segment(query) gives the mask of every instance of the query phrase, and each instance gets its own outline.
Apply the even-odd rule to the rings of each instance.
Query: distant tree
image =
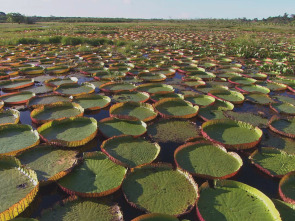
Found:
[[[0,12],[0,22],[5,22],[7,18],[6,19],[6,14],[4,12]]]
[[[25,16],[19,13],[8,13],[7,16],[7,22],[16,23],[20,24],[21,23],[25,21]]]

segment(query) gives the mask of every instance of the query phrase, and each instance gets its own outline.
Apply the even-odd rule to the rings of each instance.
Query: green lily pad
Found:
[[[210,106],[204,108],[200,108],[198,115],[199,117],[205,121],[211,120],[224,119],[226,118],[223,113],[224,112],[223,110],[219,110],[214,107]]]
[[[55,87],[59,86],[63,84],[73,83],[77,83],[78,81],[78,79],[74,77],[69,77],[67,78],[55,78],[49,79],[44,81],[45,85],[52,86],[50,87]]]
[[[101,133],[107,138],[115,136],[124,135],[131,135],[136,137],[139,136],[143,135],[146,131],[146,127],[147,127],[146,123],[135,118],[130,117],[130,119],[121,119],[115,118],[109,117],[111,118],[106,118],[98,122],[98,128]]]
[[[211,96],[205,95],[186,95],[185,97],[185,101],[186,100],[190,102],[194,105],[197,105],[201,107],[204,107],[214,104],[215,100],[215,98]]]
[[[98,199],[79,199],[76,197],[72,197],[65,200],[60,203],[56,204],[52,209],[45,210],[40,218],[40,221],[48,221],[57,220],[64,221],[83,220],[87,219],[92,220],[104,220],[123,221],[123,216],[118,205],[112,203],[108,200]]]
[[[199,219],[204,220],[237,220],[237,218],[240,220],[255,220],[260,221],[281,220],[279,213],[272,202],[268,197],[258,190],[250,186],[240,182],[229,180],[221,180],[216,182],[215,188],[209,188],[208,183],[204,183],[200,188],[200,195],[197,212]]]
[[[275,103],[271,104],[271,109],[278,113],[286,114],[291,115],[295,115],[295,105],[293,105],[289,103]]]
[[[290,203],[294,205],[295,203],[295,172],[293,171],[283,176],[284,177],[280,180],[279,185],[279,194],[280,196],[285,202]]]
[[[253,78],[257,80],[265,80],[267,78],[267,74],[261,73],[257,72],[259,73],[250,73],[244,74],[248,77]]]
[[[215,90],[211,90],[208,94],[209,95],[223,100],[228,101],[234,104],[239,104],[243,103],[245,98],[242,93],[236,91],[221,89],[213,89]]]
[[[151,95],[151,100],[155,102],[156,102],[162,99],[169,98],[179,98],[183,99],[183,95],[175,93],[169,92],[158,92],[160,93],[155,93]]]
[[[97,94],[86,94],[88,95],[83,95],[75,97],[72,101],[78,104],[87,111],[98,110],[106,107],[110,104],[111,100],[108,96],[105,96]]]
[[[161,73],[146,72],[142,72],[138,74],[138,76],[141,80],[149,82],[154,82],[163,81],[167,78],[166,75],[165,75]]]
[[[219,144],[231,149],[246,149],[254,147],[260,142],[262,135],[262,131],[257,127],[255,127],[250,124],[240,121],[236,121],[228,119],[223,119],[219,120],[211,120],[204,123],[202,125],[201,131],[203,136],[211,141]]]
[[[160,92],[173,92],[174,90],[172,86],[171,85],[156,83],[145,83],[147,84],[142,84],[137,87],[138,92],[139,91],[146,92],[152,94]]]
[[[195,76],[200,78],[204,80],[214,79],[217,76],[214,74],[209,72],[199,71],[190,71],[192,72],[187,72],[186,75],[191,76]]]
[[[34,170],[36,173],[39,181],[54,181],[63,177],[66,173],[64,172],[73,166],[77,160],[76,155],[77,157],[77,151],[57,149],[56,147],[45,145],[40,145],[23,152],[17,157],[21,162],[24,165]]]
[[[153,214],[148,214],[142,215],[131,220],[134,221],[179,221],[179,219],[173,216],[164,214],[156,213],[151,213]]]
[[[167,143],[168,142],[183,143],[189,138],[197,136],[199,133],[195,124],[188,121],[172,119],[171,120],[165,119],[164,120],[160,120],[148,126],[147,131],[148,134],[154,141],[159,142]]]
[[[227,80],[230,82],[234,84],[242,85],[246,85],[253,84],[257,81],[256,80],[252,78],[244,77],[237,76],[235,77],[231,77]]]
[[[20,112],[16,110],[12,109],[7,109],[9,110],[0,110],[0,125],[9,124],[17,124],[19,122],[20,116]]]
[[[274,98],[281,102],[285,103],[289,103],[295,105],[295,100],[294,98],[282,95],[277,95],[272,97]]]
[[[8,220],[12,219],[17,216],[28,207],[33,200],[37,193],[39,188],[36,173],[32,170],[21,166],[20,161],[13,157],[4,156],[0,156],[0,175],[1,179],[0,186],[1,191],[0,198],[1,202],[0,207],[0,220]]]
[[[267,88],[272,91],[280,91],[285,90],[287,89],[287,85],[275,82],[262,82],[264,83],[260,83],[258,84]]]
[[[108,82],[100,86],[99,89],[103,91],[103,92],[116,93],[126,91],[132,91],[136,89],[136,85],[135,85],[131,83],[112,82]]]
[[[25,91],[21,91],[23,92],[16,92],[7,94],[0,96],[0,99],[4,101],[5,104],[12,105],[24,104],[25,103],[31,98],[35,96],[35,94],[31,92]]]
[[[37,129],[42,139],[47,143],[60,146],[70,147],[74,147],[84,145],[95,137],[97,133],[97,122],[94,118],[80,117],[73,117],[60,120],[56,120],[50,121],[42,125]]]
[[[167,99],[162,99],[154,104],[155,109],[157,110],[162,117],[167,118],[191,118],[197,115],[199,108],[198,106],[194,106],[189,102],[179,98],[165,98]]]
[[[133,136],[125,135],[121,135],[123,136],[118,136],[110,138],[102,143],[101,147],[102,151],[108,155],[110,159],[119,164],[130,168],[150,163],[156,159],[160,151],[160,146],[156,143],[152,143],[142,138],[134,138]]]
[[[82,83],[81,85],[74,83],[66,83],[68,84],[63,84],[54,89],[55,93],[58,93],[64,95],[72,96],[76,96],[93,93],[95,90],[95,86],[90,83]]]
[[[271,119],[269,125],[270,129],[275,132],[288,137],[295,138],[295,117],[286,119],[282,119],[275,117]]]
[[[266,94],[270,93],[270,89],[269,89],[266,87],[258,85],[243,85],[239,86],[236,86],[236,88],[242,92],[249,93],[261,93]]]
[[[264,146],[268,147],[272,147],[283,150],[284,151],[291,154],[295,154],[295,150],[294,141],[293,139],[273,134],[267,135],[269,134],[264,134],[261,141],[261,145]]]
[[[251,93],[247,95],[246,96],[246,100],[253,103],[258,104],[265,105],[269,105],[269,104],[274,102],[267,94],[257,93]]]
[[[287,152],[274,148],[268,147],[264,147],[259,151],[257,150],[252,153],[250,157],[249,157],[252,163],[259,169],[269,175],[275,177],[281,177],[289,172],[290,172],[295,170],[295,155],[286,153]]]
[[[224,147],[215,145],[207,141],[200,141],[198,142],[188,143],[178,147],[175,151],[174,155],[175,161],[177,166],[193,175],[208,179],[223,179],[231,177],[236,174],[243,164],[243,162],[239,155],[233,152],[228,153]]]
[[[267,127],[268,123],[268,119],[252,113],[248,112],[240,112],[228,111],[223,112],[223,113],[227,118],[238,121],[242,121],[250,124],[257,127],[263,128]]]
[[[58,183],[64,191],[80,196],[85,197],[100,197],[105,196],[111,194],[119,189],[125,176],[127,169],[109,160],[107,156],[101,152],[94,152],[90,153],[85,153],[83,157],[83,161],[77,166],[68,174],[59,180]]]
[[[290,204],[277,199],[272,199],[272,200],[275,205],[275,206],[279,212],[283,221],[291,221],[295,220],[295,205]]]
[[[24,88],[29,87],[33,85],[34,85],[34,79],[12,79],[14,80],[1,81],[0,84],[0,88],[4,91],[13,91]]]
[[[0,156],[1,154],[8,155],[15,155],[21,151],[28,149],[39,144],[39,136],[37,132],[38,131],[33,130],[31,126],[30,125],[14,124],[7,124],[9,125],[4,125],[0,126],[0,144],[1,142],[0,151]]]
[[[59,102],[69,102],[72,100],[68,97],[59,95],[49,94],[50,95],[45,95],[35,96],[28,100],[30,101],[27,102],[27,106],[31,108],[38,108],[45,105],[54,103]]]
[[[35,86],[28,88],[22,89],[25,91],[31,92],[36,94],[37,95],[44,94],[48,93],[53,92],[53,88],[46,85],[41,85],[43,86]]]
[[[149,94],[145,92],[131,91],[130,92],[126,91],[127,92],[120,92],[113,95],[112,99],[116,102],[125,102],[129,101],[140,102],[146,102],[150,98]]]
[[[150,213],[158,213],[160,212],[164,214],[175,215],[179,215],[190,211],[194,205],[198,196],[197,190],[197,186],[192,177],[180,170],[173,170],[169,164],[153,164],[139,168],[135,168],[130,174],[129,173],[123,183],[122,187],[126,200],[132,205],[140,209]]]

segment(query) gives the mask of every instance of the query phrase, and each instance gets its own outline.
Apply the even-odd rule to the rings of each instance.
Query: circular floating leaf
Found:
[[[206,122],[202,124],[201,131],[203,136],[207,139],[215,143],[217,143],[231,149],[246,149],[255,147],[260,141],[263,133],[258,127],[255,127],[250,124],[241,121],[237,121],[226,119],[219,120],[211,120]]]
[[[279,183],[279,194],[282,200],[283,200],[288,203],[295,204],[295,171],[293,171],[283,176]]]
[[[63,84],[73,83],[77,83],[78,81],[78,79],[74,77],[69,77],[67,78],[52,78],[44,81],[45,85],[53,87],[55,87],[59,86]]]
[[[237,220],[237,218],[240,220],[271,221],[269,220],[277,221],[281,220],[279,213],[272,202],[268,197],[258,190],[248,185],[244,184],[240,182],[229,180],[221,180],[216,182],[215,188],[209,188],[208,183],[204,183],[200,188],[200,197],[198,202],[197,215],[200,220]]]
[[[179,219],[173,216],[164,214],[156,213],[151,213],[153,214],[148,214],[142,215],[131,220],[134,221],[179,221]]]
[[[192,72],[187,72],[186,75],[191,76],[195,76],[200,78],[204,80],[208,80],[213,79],[217,76],[214,74],[209,72],[199,71],[190,71]]]
[[[64,118],[73,117],[83,116],[84,110],[79,104],[68,102],[59,102],[52,104],[48,104],[44,106],[42,106],[33,110],[30,115],[33,123],[38,124],[42,124],[52,120],[59,120]]]
[[[287,119],[281,119],[275,116],[271,118],[269,122],[269,128],[273,131],[284,136],[291,137],[291,138],[295,138],[295,117]]]
[[[99,88],[101,91],[109,93],[116,93],[126,91],[132,91],[136,89],[136,86],[133,84],[129,83],[113,82],[107,82],[109,83],[102,84]]]
[[[115,104],[110,108],[109,112],[111,117],[119,118],[123,118],[123,119],[129,116],[134,117],[145,122],[150,121],[156,118],[157,114],[154,110],[153,106],[149,104],[145,103],[135,102],[128,101],[130,102],[124,102]]]
[[[45,85],[41,85],[43,86],[35,86],[28,88],[23,89],[26,91],[32,92],[38,95],[40,94],[44,94],[48,93],[53,92],[53,88]]]
[[[59,95],[49,94],[50,95],[45,95],[35,96],[28,100],[27,105],[28,107],[33,108],[39,108],[45,105],[46,105],[58,102],[69,102],[72,100],[68,97]]]
[[[190,102],[194,105],[197,105],[201,107],[205,107],[211,105],[213,105],[215,101],[215,98],[211,96],[205,95],[201,95],[197,94],[199,95],[187,95],[183,98],[186,100]]]
[[[222,89],[216,89],[212,90],[207,94],[215,98],[223,100],[228,101],[234,104],[240,104],[244,102],[245,97],[240,92],[228,90]]]
[[[266,94],[270,93],[270,90],[268,88],[258,85],[245,85],[241,86],[236,86],[236,89],[244,93],[261,93]]]
[[[51,66],[53,67],[49,67],[45,69],[46,72],[52,74],[62,74],[66,73],[70,71],[70,67],[68,66]]]
[[[148,126],[148,130],[147,132],[148,134],[154,141],[167,143],[168,142],[183,143],[189,138],[194,137],[198,135],[198,131],[195,124],[188,121],[187,121],[172,119],[170,120],[166,119],[164,120],[160,120]]]
[[[81,107],[85,109],[85,111],[89,111],[98,110],[106,107],[110,104],[111,100],[108,96],[105,96],[97,94],[86,94],[88,95],[83,95],[75,97],[73,101],[73,102],[77,103],[82,106]]]
[[[295,105],[295,99],[294,98],[282,95],[277,95],[275,96],[274,97],[274,98],[281,102],[289,103]]]
[[[95,87],[93,84],[89,83],[82,83],[81,85],[74,83],[66,83],[68,84],[63,84],[54,89],[54,92],[59,94],[66,95],[71,96],[69,95],[76,96],[88,94],[90,94],[94,92],[95,91]]]
[[[208,179],[225,179],[234,176],[239,170],[242,166],[243,162],[239,155],[233,152],[228,153],[224,147],[215,145],[207,141],[200,141],[198,142],[191,142],[178,147],[174,153],[174,157],[176,165],[182,169],[189,172],[193,175]]]
[[[243,75],[247,76],[245,77],[253,78],[257,80],[265,80],[267,78],[267,74],[261,73],[248,73]]]
[[[295,115],[295,105],[293,105],[289,103],[272,103],[274,104],[270,104],[270,108],[277,113],[280,114]]]
[[[135,167],[141,165],[149,164],[156,159],[160,151],[160,146],[156,143],[152,143],[142,138],[134,138],[133,136],[125,135],[121,135],[123,136],[118,136],[110,138],[102,143],[101,147],[102,151],[108,155],[110,159],[119,164],[130,168]]]
[[[189,102],[179,98],[167,98],[159,101],[154,104],[155,109],[156,109],[163,118],[191,118],[197,115],[199,108],[198,106],[194,106]]]
[[[268,119],[262,117],[249,112],[240,112],[228,111],[224,111],[223,113],[227,118],[238,121],[242,121],[250,124],[257,127],[263,127],[263,128],[267,127],[268,123]]]
[[[0,155],[15,155],[22,151],[35,146],[39,144],[39,136],[37,132],[38,131],[33,130],[31,126],[30,125],[14,124],[7,124],[9,125],[4,125],[0,126],[0,144],[1,142],[0,151]]]
[[[147,84],[142,84],[137,87],[137,90],[144,92],[146,92],[150,94],[152,94],[160,92],[173,92],[174,90],[172,86],[171,85],[156,83],[145,83]]]
[[[274,102],[267,94],[257,93],[251,93],[247,95],[246,96],[246,100],[253,103],[258,104],[265,105],[269,105],[269,104]]]
[[[94,152],[90,153],[84,153],[83,161],[77,166],[68,174],[62,178],[58,182],[59,186],[66,192],[70,194],[85,197],[100,197],[108,195],[113,193],[119,189],[125,176],[127,169],[121,166],[116,164],[107,158],[107,156],[101,152]]]
[[[164,214],[175,215],[183,214],[188,212],[193,208],[198,196],[197,189],[197,185],[190,175],[178,169],[177,170],[173,170],[171,165],[167,164],[153,164],[133,169],[131,173],[127,175],[127,176],[123,183],[122,187],[126,200],[133,206],[150,213],[158,213],[160,212]]]
[[[23,152],[18,157],[22,164],[34,170],[36,173],[39,181],[55,181],[66,175],[68,169],[74,166],[77,160],[76,156],[78,152],[70,150],[62,150],[52,146],[44,145],[40,145]]]
[[[275,148],[267,147],[263,147],[260,151],[256,150],[253,152],[249,158],[254,165],[260,170],[270,176],[275,177],[281,177],[291,171],[295,171],[295,155],[286,153],[286,152]]]
[[[225,117],[222,110],[219,110],[211,106],[203,108],[200,108],[198,115],[202,120],[206,121],[211,120],[224,119]]]
[[[275,82],[262,82],[264,83],[259,83],[260,85],[268,88],[269,90],[274,91],[282,91],[287,89],[287,85]]]
[[[275,206],[279,212],[283,221],[291,221],[295,220],[295,206],[291,204],[287,203],[277,199],[272,199],[272,200],[275,205]]]
[[[128,117],[128,119],[120,119],[111,117],[109,118],[105,118],[98,122],[98,127],[99,131],[103,134],[103,136],[107,138],[115,136],[124,135],[131,135],[137,137],[143,135],[146,131],[146,127],[148,126],[144,122],[132,117]]]
[[[167,78],[166,75],[159,73],[146,72],[142,72],[138,74],[138,76],[141,80],[150,82],[154,82],[163,81]]]
[[[130,91],[131,92],[125,91],[127,92],[120,92],[113,95],[112,99],[116,102],[125,102],[129,101],[140,102],[144,102],[148,101],[150,97],[148,93],[144,92]]]
[[[0,99],[4,101],[5,104],[10,105],[17,105],[26,103],[29,99],[35,96],[35,94],[31,92],[25,91],[21,92],[15,92],[7,94],[0,96]]]
[[[0,88],[4,91],[9,92],[17,90],[24,88],[29,87],[33,85],[34,85],[34,79],[12,79],[14,80],[2,81],[0,83]]]
[[[41,221],[47,221],[58,220],[63,221],[84,220],[86,219],[91,220],[106,220],[119,221],[123,221],[123,216],[118,206],[108,201],[99,199],[79,199],[76,197],[71,197],[67,199],[56,205],[51,209],[45,210],[40,218]]]
[[[156,102],[163,99],[168,98],[179,98],[183,99],[183,95],[171,92],[157,92],[159,93],[155,93],[151,95],[151,100],[154,102]]]
[[[40,135],[41,139],[48,143],[59,146],[72,147],[80,146],[85,144],[90,141],[96,136],[97,132],[97,122],[94,118],[80,117],[73,117],[60,120],[54,120],[46,123],[42,125],[37,129]]]
[[[22,68],[20,71],[21,74],[26,75],[38,75],[43,73],[44,72],[44,68],[40,66],[36,66],[32,67]]]
[[[239,85],[246,85],[253,84],[257,81],[256,80],[252,78],[244,77],[237,76],[235,77],[231,77],[227,80],[231,83]]]
[[[16,110],[12,109],[8,109],[10,110],[0,110],[0,125],[11,124],[17,124],[19,122],[20,116],[20,112]]]

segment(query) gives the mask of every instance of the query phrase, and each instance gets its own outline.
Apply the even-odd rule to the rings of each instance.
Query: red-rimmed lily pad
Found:
[[[33,200],[37,193],[39,189],[38,181],[36,173],[32,170],[22,166],[20,162],[16,158],[12,157],[4,156],[0,156],[0,175],[1,179],[0,186],[1,191],[0,198],[1,202],[0,209],[0,220],[10,220],[17,216],[27,208]]]
[[[252,126],[251,124],[240,121],[236,121],[228,119],[223,119],[219,120],[211,120],[206,122],[202,124],[201,130],[202,134],[206,139],[224,146],[230,149],[247,149],[255,147],[260,141],[263,133],[262,130],[257,127]]]
[[[40,75],[44,72],[44,68],[40,66],[32,66],[34,67],[21,68],[19,72],[24,75],[30,75],[28,76],[35,75]]]
[[[53,94],[49,94],[47,95],[43,95],[35,96],[28,100],[27,105],[28,107],[33,108],[38,108],[42,106],[58,102],[70,102],[71,100],[68,96],[64,96]]]
[[[295,205],[290,204],[286,202],[276,199],[272,199],[272,200],[275,205],[275,206],[279,212],[283,221],[291,221],[295,220]]]
[[[263,105],[268,105],[274,102],[274,101],[269,95],[261,93],[251,93],[246,95],[246,100],[252,103]]]
[[[269,122],[269,128],[273,131],[284,136],[291,137],[291,138],[295,138],[295,117],[291,118],[280,118],[275,116],[271,118]]]
[[[295,98],[282,95],[277,95],[275,96],[272,97],[276,99],[280,102],[284,102],[289,103],[295,105]]]
[[[139,91],[146,92],[150,94],[152,94],[160,92],[173,92],[174,90],[172,86],[167,84],[155,83],[145,83],[147,84],[142,84],[137,87],[138,92]]]
[[[213,144],[207,141],[200,141],[196,142],[190,142],[178,147],[174,153],[174,159],[177,166],[193,175],[208,179],[225,179],[234,176],[239,170],[242,166],[243,162],[239,155],[233,152],[227,152],[225,148],[221,146]]]
[[[200,94],[196,95],[188,95],[184,96],[184,99],[190,102],[194,105],[197,105],[201,107],[205,107],[211,105],[213,105],[215,101],[215,98],[211,96],[207,95],[203,95]]]
[[[117,93],[111,97],[116,102],[125,102],[129,101],[140,102],[145,102],[149,100],[150,96],[149,94],[145,92],[132,91],[128,91],[124,92],[121,92]]]
[[[167,118],[191,118],[197,115],[199,108],[197,105],[194,106],[189,102],[179,98],[164,98],[166,99],[162,99],[154,104],[155,109],[157,110],[162,117]]]
[[[59,86],[54,89],[54,92],[58,94],[72,96],[78,96],[82,95],[89,94],[93,93],[95,91],[95,87],[93,84],[85,82],[80,85],[75,83],[71,83],[63,84]]]
[[[58,181],[59,186],[66,192],[70,194],[85,197],[100,197],[108,195],[113,193],[118,190],[121,186],[123,180],[127,171],[126,168],[116,164],[110,160],[108,158],[104,153],[100,152],[94,152],[90,153],[84,153],[83,159],[80,164],[74,167],[72,171]]]
[[[40,135],[41,139],[47,143],[59,146],[70,147],[75,147],[83,145],[90,141],[96,136],[97,132],[97,122],[94,118],[80,117],[71,117],[73,118],[68,118],[60,120],[54,120],[46,123],[40,126],[37,130]]]
[[[125,118],[129,116],[139,118],[137,119],[141,120],[145,122],[150,121],[156,118],[157,114],[154,110],[153,106],[149,104],[145,103],[128,101],[129,102],[124,102],[115,104],[110,108],[109,112],[111,117],[121,118]]]
[[[258,80],[256,80],[252,78],[244,77],[237,76],[235,77],[230,77],[228,80],[230,83],[240,85],[246,85],[253,84]]]
[[[75,77],[70,77],[66,78],[55,78],[49,79],[44,81],[45,85],[53,87],[55,87],[59,86],[63,84],[72,83],[77,83],[78,81],[79,80]]]
[[[12,79],[14,80],[1,81],[0,83],[0,87],[3,91],[8,92],[15,91],[20,89],[29,87],[33,85],[34,85],[34,79]]]
[[[125,135],[116,136],[104,141],[101,146],[102,151],[108,155],[111,160],[125,167],[131,168],[144,165],[150,163],[156,159],[160,151],[160,146],[156,143],[152,143],[142,138],[134,138],[133,136]]]
[[[108,96],[101,95],[97,94],[88,94],[86,95],[76,96],[73,101],[74,102],[80,105],[85,111],[89,111],[98,110],[106,107],[110,104],[111,100]]]
[[[30,116],[33,123],[38,124],[42,124],[52,120],[59,120],[64,118],[73,117],[83,116],[84,112],[84,110],[79,104],[70,102],[55,102],[57,103],[49,104],[45,105],[35,109],[31,112]]]
[[[244,102],[245,98],[242,93],[236,91],[221,89],[213,89],[207,94],[214,97],[215,98],[220,99],[231,102],[231,103],[236,104],[240,104]]]
[[[23,91],[21,92],[15,92],[7,94],[0,96],[0,99],[4,101],[5,104],[10,105],[17,105],[24,104],[31,98],[35,96],[35,94],[31,92],[27,91]]]
[[[266,94],[270,93],[270,89],[269,89],[266,87],[259,85],[238,85],[240,86],[236,86],[236,89],[244,93],[261,93]]]
[[[14,109],[9,109],[7,110],[0,110],[0,125],[11,124],[17,124],[19,122],[20,116],[20,112]]]
[[[179,221],[179,219],[174,216],[169,215],[165,214],[155,213],[151,213],[153,214],[148,214],[142,215],[131,220],[134,221]]]
[[[295,171],[293,171],[283,176],[279,183],[279,194],[282,200],[286,202],[294,205],[295,203]]]
[[[279,114],[294,115],[295,115],[295,105],[289,103],[283,102],[285,103],[274,103],[270,104],[270,108],[274,111]]]
[[[268,119],[252,113],[248,112],[240,112],[228,111],[224,111],[223,113],[227,118],[238,121],[242,121],[261,128],[266,128],[268,125]]]
[[[150,213],[160,213],[171,215],[180,215],[189,212],[194,206],[198,196],[197,189],[197,185],[191,176],[179,169],[174,170],[170,164],[152,164],[141,167],[132,169],[124,181],[122,187],[126,200],[133,206]]]
[[[286,152],[275,148],[269,147],[263,147],[259,150],[255,150],[251,155],[249,158],[254,165],[260,170],[268,175],[272,177],[277,177],[281,178],[282,177],[286,174],[290,172],[295,170],[295,155],[286,153]]]
[[[136,85],[129,83],[113,82],[109,82],[104,84],[103,84],[100,86],[99,87],[100,90],[107,93],[116,93],[126,91],[132,91],[136,89]]]
[[[142,81],[153,82],[165,81],[167,77],[166,76],[166,75],[160,73],[146,72],[142,72],[138,74],[139,79],[144,80]]]
[[[197,206],[197,215],[200,220],[248,220],[263,221],[261,220],[270,221],[277,221],[281,220],[280,215],[273,203],[269,198],[257,189],[243,183],[235,181],[229,180],[218,180],[215,185],[214,188],[210,188],[207,182],[201,185],[200,189],[200,197]]]

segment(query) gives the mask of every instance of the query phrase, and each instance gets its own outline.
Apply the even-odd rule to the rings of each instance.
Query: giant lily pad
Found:
[[[35,93],[37,95],[44,94],[48,93],[53,92],[53,88],[46,85],[42,85],[38,86],[35,86],[28,88],[23,89],[23,90]]]
[[[121,119],[110,117],[111,118],[106,118],[98,122],[98,128],[99,130],[103,135],[104,136],[108,138],[110,137],[117,136],[125,134],[126,135],[131,135],[137,137],[143,135],[146,131],[147,124],[142,121],[138,120],[138,119],[133,117],[129,117],[126,119]]]
[[[84,197],[100,197],[105,196],[111,194],[119,189],[125,176],[127,169],[121,166],[116,164],[107,158],[107,156],[101,152],[94,152],[90,153],[84,153],[83,160],[78,166],[74,167],[72,171],[58,181],[59,186],[66,192],[72,194]]]
[[[10,105],[18,105],[26,103],[29,99],[35,96],[35,94],[31,92],[25,91],[21,92],[15,92],[7,94],[0,96],[0,99],[4,101],[5,104]]]
[[[132,91],[128,91],[124,92],[120,92],[113,95],[112,99],[116,102],[125,102],[129,101],[140,102],[144,102],[148,101],[150,97],[148,93],[144,92]]]
[[[294,205],[295,203],[295,171],[293,171],[283,176],[284,177],[280,180],[279,185],[279,194],[280,196],[285,202],[290,203]]]
[[[102,151],[108,155],[110,159],[119,164],[130,168],[150,163],[156,159],[160,151],[160,146],[156,143],[152,143],[142,138],[135,138],[129,135],[123,135],[121,136],[116,136],[108,139],[102,143],[101,147]]]
[[[75,83],[71,83],[63,84],[54,89],[54,92],[59,94],[66,95],[71,96],[69,95],[76,96],[88,94],[90,94],[94,92],[95,91],[95,87],[93,84],[89,83],[85,82],[87,83],[83,83],[80,85]]]
[[[178,169],[177,170],[173,170],[171,165],[167,164],[152,164],[138,168],[134,168],[130,174],[129,173],[123,183],[122,187],[126,200],[132,205],[147,212],[154,213],[160,213],[172,215],[178,215],[183,214],[189,211],[193,208],[198,196],[197,189],[197,185],[190,175]]]
[[[94,118],[80,117],[73,117],[60,120],[54,120],[46,123],[41,126],[37,129],[42,139],[47,143],[59,146],[72,147],[80,146],[85,144],[91,140],[96,136],[97,132],[97,122]]]
[[[290,204],[286,202],[276,199],[272,199],[272,200],[275,205],[275,206],[279,212],[283,221],[291,221],[295,220],[295,205]]]
[[[174,216],[163,214],[157,213],[153,213],[151,214],[145,214],[140,216],[133,219],[131,220],[134,221],[179,221],[179,219]]]
[[[152,94],[159,92],[173,92],[174,90],[172,86],[171,85],[156,83],[145,83],[147,84],[142,84],[137,87],[137,90],[144,92],[146,92]]]
[[[242,160],[239,155],[233,152],[228,153],[224,147],[215,145],[207,141],[200,141],[198,142],[188,143],[178,147],[174,153],[175,162],[177,166],[187,171],[193,175],[209,179],[225,179],[234,176],[239,170],[243,164]]]
[[[184,99],[190,102],[195,105],[197,105],[201,107],[205,107],[211,105],[213,105],[215,101],[215,98],[211,96],[207,95],[201,95],[197,94],[199,95],[187,95],[183,98],[186,98]]]
[[[194,106],[189,102],[179,98],[167,98],[159,101],[154,104],[155,109],[157,110],[162,117],[167,118],[191,118],[197,115],[199,108],[198,106]]]
[[[269,104],[274,102],[269,96],[269,95],[261,93],[251,93],[247,95],[246,96],[246,100],[253,103],[258,104],[265,105],[269,105]]]
[[[253,84],[257,81],[256,80],[252,78],[244,77],[237,76],[235,77],[231,77],[227,80],[231,83],[239,85],[246,85]]]
[[[233,120],[242,121],[250,124],[257,127],[267,127],[268,123],[268,119],[252,113],[248,112],[240,112],[228,111],[224,111],[223,114],[228,118]]]
[[[44,81],[45,84],[52,87],[56,87],[62,85],[62,84],[73,83],[77,83],[78,81],[78,79],[74,77],[71,77],[67,78],[55,78],[49,79]]]
[[[151,82],[156,82],[163,81],[167,78],[166,75],[165,75],[161,73],[144,72],[143,72],[142,72],[138,74],[138,77],[144,81]]]
[[[72,100],[69,97],[65,96],[58,95],[52,94],[48,94],[50,95],[45,95],[35,96],[28,100],[27,105],[28,107],[33,108],[39,108],[45,105],[54,103],[59,102],[69,102]]]
[[[37,193],[39,188],[38,181],[36,173],[32,170],[21,166],[20,161],[13,157],[4,156],[0,156],[0,175],[1,179],[0,186],[1,191],[0,198],[1,203],[0,206],[0,220],[8,220],[12,219],[17,216],[28,207],[33,200]]]
[[[153,106],[149,104],[145,103],[135,102],[128,101],[130,102],[124,102],[115,104],[110,108],[109,112],[111,117],[121,118],[125,118],[129,116],[138,118],[138,119],[143,121],[145,122],[150,121],[156,118],[157,114],[154,110]]]
[[[20,112],[16,110],[12,109],[7,109],[9,110],[0,110],[0,125],[9,124],[17,124],[19,122],[20,116]]]
[[[204,183],[200,188],[200,196],[197,207],[197,215],[200,220],[238,220],[236,219],[243,220],[268,221],[272,220],[277,221],[281,220],[279,213],[272,202],[268,197],[258,190],[250,186],[240,182],[229,180],[221,180],[216,182],[215,188],[209,188],[208,183]]]
[[[286,119],[279,118],[274,116],[275,117],[272,117],[269,123],[269,128],[273,131],[277,133],[288,137],[295,138],[295,117]]]
[[[133,84],[129,83],[113,82],[110,82],[103,84],[98,88],[104,92],[111,93],[116,93],[126,91],[132,91],[136,89],[136,86]]]
[[[38,131],[33,130],[31,126],[27,125],[17,124],[7,124],[9,125],[4,125],[0,126],[0,144],[1,142],[0,150],[0,154],[7,155],[15,155],[21,151],[28,149],[39,144],[39,136],[37,132]]]
[[[258,85],[244,85],[240,86],[236,86],[236,90],[237,89],[244,93],[261,93],[266,94],[270,93],[270,90],[266,87],[265,87]]]
[[[155,93],[151,95],[151,100],[154,102],[156,102],[162,99],[169,98],[179,98],[183,99],[183,95],[172,92],[157,92],[159,93]]]
[[[214,97],[220,99],[231,102],[231,103],[235,104],[239,104],[243,103],[245,98],[244,97],[242,93],[236,91],[221,89],[216,89],[212,90],[207,94]]]
[[[77,152],[70,150],[62,150],[52,146],[44,145],[40,145],[23,152],[17,157],[21,162],[24,165],[34,170],[36,173],[39,181],[55,181],[59,179],[67,174],[67,170],[75,165],[77,158],[76,159]]]
[[[260,142],[263,132],[257,127],[255,127],[250,124],[241,121],[237,121],[226,119],[222,119],[220,120],[211,120],[204,123],[202,125],[201,131],[203,136],[211,141],[219,144],[231,149],[246,149],[254,147]]]
[[[41,221],[48,221],[57,220],[64,221],[83,220],[87,219],[92,220],[106,220],[119,221],[123,221],[123,216],[118,205],[112,203],[106,200],[96,199],[78,199],[78,197],[71,197],[65,200],[60,203],[56,204],[52,209],[45,210],[40,218]]]
[[[252,153],[250,157],[249,157],[252,163],[260,170],[270,176],[275,177],[281,177],[291,171],[295,171],[295,155],[286,153],[286,152],[275,148],[267,147],[263,147],[260,151],[256,150]]]
[[[105,96],[97,94],[86,94],[88,95],[83,95],[75,97],[73,101],[73,102],[77,103],[82,106],[81,107],[85,109],[85,111],[89,111],[98,110],[106,107],[110,104],[111,100],[108,96]]]
[[[36,66],[32,67],[29,67],[20,69],[20,73],[24,75],[39,75],[43,73],[44,72],[44,68],[40,66]]]
[[[49,104],[33,110],[30,115],[33,123],[38,124],[42,124],[52,120],[58,120],[69,117],[74,117],[83,116],[84,110],[79,104],[68,102],[58,102],[53,104]]]
[[[9,92],[14,91],[34,85],[34,79],[12,79],[14,80],[2,81],[0,82],[0,86],[3,91]]]
[[[272,103],[274,104],[270,104],[270,108],[277,113],[285,114],[290,115],[295,115],[295,105],[293,105],[289,103]]]
[[[295,105],[295,98],[290,97],[281,95],[278,95],[274,96],[274,98],[281,102],[284,102],[289,103]]]

